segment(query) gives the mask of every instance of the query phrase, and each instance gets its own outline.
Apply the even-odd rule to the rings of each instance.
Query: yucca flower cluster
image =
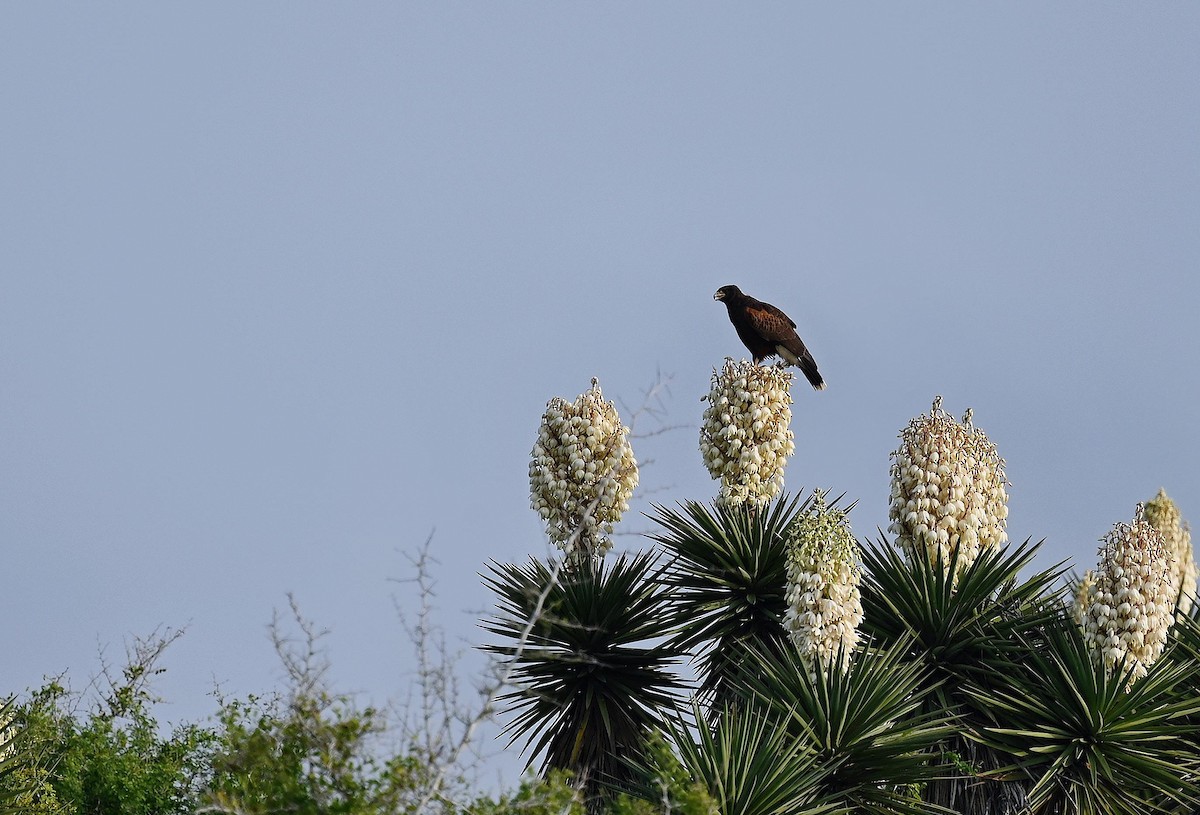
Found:
[[[858,546],[844,511],[826,506],[823,495],[817,491],[811,508],[792,523],[788,531],[788,584],[786,598],[788,606],[783,623],[810,672],[815,673],[834,665],[844,672],[849,668],[863,616],[859,587],[862,572]]]
[[[710,474],[721,482],[718,501],[728,506],[744,505],[763,506],[782,490],[784,469],[788,458],[795,449],[791,429],[791,373],[783,366],[761,366],[749,361],[726,359],[722,367],[713,371],[711,392],[704,398],[709,403],[703,414],[700,436],[700,449]]]
[[[593,378],[591,387],[571,403],[558,396],[548,402],[532,452],[529,468],[532,507],[545,522],[548,535],[569,557],[602,555],[613,546],[608,536],[625,511],[640,476],[629,440],[629,429],[623,425],[613,403],[604,401],[598,381]]]
[[[1007,540],[1006,523],[1008,512],[1004,461],[984,432],[972,425],[970,409],[960,423],[941,409],[941,396],[936,398],[929,414],[915,417],[900,434],[901,444],[891,455],[890,532],[898,536],[898,544],[912,557],[923,556],[932,564],[940,560],[948,568],[954,552],[958,552],[957,571],[968,569],[982,550],[1003,544]]]
[[[1072,616],[1076,623],[1082,627],[1084,626],[1091,603],[1091,595],[1096,582],[1094,570],[1088,569],[1075,587],[1075,597],[1072,609]]]
[[[14,715],[11,711],[6,713],[0,713],[0,763],[12,757],[16,753],[15,749],[14,742],[17,737],[17,730],[13,725]]]
[[[1182,519],[1180,512],[1174,503],[1161,488],[1156,497],[1145,504],[1144,511],[1145,519],[1158,530],[1162,536],[1165,552],[1170,562],[1171,585],[1173,589],[1173,596],[1177,598],[1177,611],[1184,616],[1190,612],[1196,596],[1198,571],[1190,536],[1190,528]]]
[[[1082,599],[1087,611],[1082,616],[1085,635],[1094,652],[1109,671],[1124,659],[1127,667],[1132,666],[1134,679],[1142,677],[1162,652],[1173,617],[1174,601],[1169,562],[1164,551],[1162,535],[1144,518],[1143,507],[1139,504],[1132,524],[1118,523],[1101,541],[1098,566],[1094,573],[1094,581]]]

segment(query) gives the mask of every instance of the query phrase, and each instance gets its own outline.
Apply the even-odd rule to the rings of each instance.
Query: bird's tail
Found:
[[[818,369],[814,359],[810,355],[806,354],[800,358],[797,366],[815,390],[825,390],[826,384]]]

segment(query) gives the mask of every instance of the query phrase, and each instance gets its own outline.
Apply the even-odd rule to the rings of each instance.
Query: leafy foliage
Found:
[[[478,799],[467,810],[468,815],[563,815],[585,815],[585,806],[580,794],[573,784],[569,773],[559,770],[552,770],[543,777],[525,777],[514,793],[501,796],[495,800],[484,798]]]
[[[647,765],[631,767],[641,780],[633,785],[638,795],[624,794],[617,797],[611,807],[611,815],[653,815],[674,813],[678,815],[718,815],[721,811],[716,800],[705,785],[689,772],[660,733],[651,735],[647,752]]]
[[[117,705],[80,720],[70,712],[68,691],[52,681],[24,705],[20,714],[37,761],[21,775],[26,789],[19,799],[23,812],[50,815],[74,813],[102,813],[106,815],[173,815],[193,812],[205,781],[214,735],[210,730],[192,725],[177,727],[166,737],[160,736],[158,723],[150,712],[150,697],[139,693],[121,694],[112,698]]]
[[[377,708],[359,708],[349,696],[332,692],[325,681],[329,664],[319,640],[326,634],[303,617],[291,599],[292,622],[300,636],[286,633],[277,616],[270,628],[276,651],[287,674],[286,692],[263,699],[221,700],[219,738],[213,757],[211,778],[203,796],[207,810],[226,813],[294,813],[298,815],[390,815],[417,811],[429,798],[436,769],[420,746],[410,743],[394,754],[380,749],[378,740],[387,728],[387,720]]]
[[[370,740],[383,727],[374,709],[356,710],[348,699],[319,691],[285,701],[279,698],[226,702],[221,710],[221,739],[212,761],[212,777],[205,794],[206,803],[219,811],[257,813],[287,812],[299,815],[368,815],[406,811],[426,767],[411,754],[379,759],[371,748]]]

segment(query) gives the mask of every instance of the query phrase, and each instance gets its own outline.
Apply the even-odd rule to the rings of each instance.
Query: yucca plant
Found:
[[[543,754],[543,770],[569,769],[592,795],[604,784],[620,785],[629,779],[628,766],[620,759],[644,756],[647,735],[664,727],[664,715],[676,705],[671,692],[680,685],[670,670],[679,653],[662,640],[669,634],[666,592],[652,552],[633,556],[622,556],[609,563],[593,560],[574,563],[570,570],[558,570],[533,558],[526,565],[492,564],[484,582],[498,595],[499,614],[484,625],[505,642],[486,646],[505,660],[514,689],[501,696],[515,717],[506,725],[514,740],[527,739],[532,758]]]
[[[788,552],[785,532],[796,517],[808,509],[811,499],[782,496],[761,510],[748,506],[708,505],[693,501],[683,502],[676,510],[657,505],[650,517],[660,529],[650,536],[662,546],[669,565],[662,576],[671,593],[674,625],[677,631],[670,644],[696,654],[701,696],[719,707],[730,679],[738,674],[749,646],[774,655],[792,649],[783,622],[787,609]]]
[[[827,773],[817,781],[820,791],[817,799],[844,811],[874,815],[922,815],[947,811],[922,801],[917,790],[937,776],[936,747],[953,732],[950,720],[940,711],[921,711],[931,685],[928,667],[908,659],[912,645],[908,638],[901,638],[884,649],[864,648],[852,664],[840,654],[834,656],[831,669],[815,673],[797,651],[777,655],[754,651],[749,658],[749,668],[738,681],[739,693],[753,701],[752,709],[764,706],[792,740],[816,756]],[[848,671],[836,667],[850,663]]]
[[[1046,625],[1057,619],[1062,605],[1062,589],[1057,587],[1065,569],[1061,564],[1021,580],[1021,572],[1031,566],[1040,545],[1026,541],[1018,547],[985,549],[969,567],[960,570],[953,564],[929,563],[907,558],[885,541],[866,542],[863,548],[864,578],[860,587],[864,612],[862,632],[882,644],[908,640],[912,657],[928,666],[930,684],[941,707],[952,710],[959,706],[958,683],[980,672],[990,673],[1000,668]],[[948,575],[957,574],[957,584]]]
[[[1200,699],[1195,692],[1195,661],[1165,658],[1154,663],[1139,680],[1132,660],[1108,670],[1085,640],[1084,633],[1064,609],[1057,623],[1048,627],[1036,641],[1027,641],[1022,659],[1011,661],[1008,671],[984,685],[973,681],[963,687],[979,709],[988,712],[992,723],[972,731],[971,737],[1010,759],[993,774],[1022,776],[1029,781],[1027,811],[1033,815],[1145,815],[1149,813],[1190,813],[1200,806],[1200,789],[1195,780],[1200,763],[1194,730],[1186,726],[1200,713]]]
[[[960,811],[997,815],[1018,811],[1024,798],[1023,785],[985,774],[1000,765],[1002,758],[990,754],[987,748],[963,735],[981,722],[971,700],[962,693],[963,682],[972,681],[982,685],[1009,670],[1010,663],[1021,659],[1030,642],[1037,642],[1043,628],[1058,618],[1063,603],[1058,583],[1062,574],[1061,565],[1023,579],[1020,573],[1031,565],[1039,546],[1028,541],[1016,547],[993,547],[982,550],[971,564],[963,569],[955,561],[958,552],[951,552],[951,563],[908,557],[884,540],[863,547],[863,560],[866,571],[861,587],[864,616],[862,632],[882,645],[908,641],[909,658],[924,667],[925,712],[942,711],[958,720],[957,733],[943,742],[941,750],[947,769],[946,776],[926,785],[925,800]]]

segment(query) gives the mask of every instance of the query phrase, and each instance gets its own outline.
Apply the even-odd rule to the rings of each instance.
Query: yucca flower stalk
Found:
[[[1174,594],[1177,599],[1177,614],[1188,615],[1196,597],[1198,571],[1190,536],[1190,528],[1182,519],[1180,511],[1162,488],[1155,497],[1144,505],[1144,518],[1162,534],[1165,553],[1170,562],[1170,579]]]
[[[628,502],[638,482],[638,469],[629,440],[629,429],[622,424],[614,403],[604,400],[597,380],[593,378],[591,387],[571,403],[558,396],[549,401],[543,416],[529,466],[531,506],[545,522],[548,536],[571,559],[601,556],[613,546],[609,535],[628,507]]]
[[[784,624],[802,659],[814,675],[833,666],[844,672],[848,670],[859,639],[858,628],[864,618],[858,584],[862,574],[859,549],[844,510],[826,506],[824,493],[816,491],[810,508],[792,522],[787,534],[788,560],[787,610]]]
[[[718,501],[727,506],[747,505],[753,508],[764,506],[782,490],[784,469],[788,458],[794,451],[793,435],[790,429],[792,374],[782,366],[760,366],[749,361],[726,359],[722,367],[713,371],[711,392],[704,398],[709,406],[704,410],[700,434],[700,449],[710,474],[721,482]]]
[[[1004,461],[984,432],[972,425],[972,410],[967,411],[961,424],[941,409],[942,398],[938,395],[929,414],[915,417],[900,434],[901,444],[891,455],[890,532],[898,536],[898,543],[909,556],[948,568],[955,563],[955,575],[970,566],[983,550],[999,546],[1007,542],[1006,523],[1008,512]]]
[[[1164,550],[1162,534],[1144,518],[1143,506],[1139,503],[1132,524],[1120,522],[1101,540],[1098,566],[1094,573],[1095,582],[1086,595],[1087,610],[1083,617],[1083,628],[1086,640],[1096,658],[1110,673],[1123,667],[1129,669],[1132,680],[1141,679],[1163,651],[1174,613],[1175,597],[1169,561]]]

